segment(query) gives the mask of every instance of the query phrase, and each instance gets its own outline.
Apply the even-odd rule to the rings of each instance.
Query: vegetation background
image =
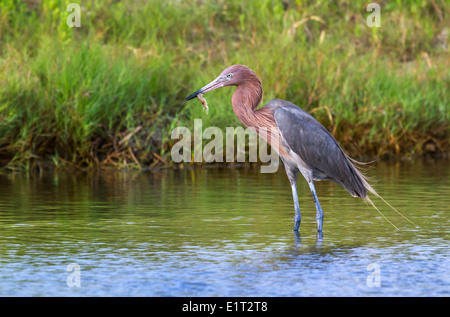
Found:
[[[222,89],[206,96],[210,107],[208,116],[204,113],[200,102],[183,103],[184,98],[213,79],[228,65],[245,64],[254,70],[263,82],[265,103],[273,98],[287,99],[310,112],[329,129],[349,154],[357,158],[382,158],[427,155],[448,156],[450,141],[450,54],[449,48],[450,2],[445,0],[412,0],[374,1],[381,6],[381,27],[367,27],[367,1],[283,0],[224,1],[190,0],[117,1],[113,0],[1,0],[0,5],[0,166],[12,169],[33,169],[39,167],[87,167],[106,166],[144,168],[171,164],[170,149],[176,140],[170,139],[170,133],[175,126],[193,127],[194,118],[203,118],[203,128],[211,125],[221,127],[241,125],[229,104],[234,89]],[[72,12],[66,8],[71,1],[81,5],[81,27],[68,28],[67,19]]]

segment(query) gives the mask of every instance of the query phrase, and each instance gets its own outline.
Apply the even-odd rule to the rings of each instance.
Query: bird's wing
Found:
[[[347,157],[334,138],[317,120],[308,113],[297,106],[289,102],[281,100],[275,100],[271,106],[277,105],[274,111],[274,117],[281,134],[283,138],[292,151],[298,155],[308,166],[312,171],[314,175],[321,175],[320,178],[331,180],[343,186],[353,194],[355,182],[359,183],[358,176],[354,166],[350,163]],[[356,191],[364,190],[363,187]],[[356,187],[362,186],[358,183]]]

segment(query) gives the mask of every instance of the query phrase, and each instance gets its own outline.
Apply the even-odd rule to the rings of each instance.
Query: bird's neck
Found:
[[[232,98],[232,103],[233,109],[236,115],[241,122],[247,127],[251,126],[255,126],[254,121],[255,114],[255,110],[262,98],[262,87],[259,81],[249,82],[238,86]]]

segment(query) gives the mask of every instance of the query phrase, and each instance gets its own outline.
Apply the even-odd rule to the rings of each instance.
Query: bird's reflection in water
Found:
[[[294,244],[295,248],[298,248],[302,246],[301,243],[301,236],[299,231],[297,231],[293,230],[294,236]],[[323,231],[318,231],[316,237],[316,245],[314,245],[318,248],[322,246],[323,244]]]

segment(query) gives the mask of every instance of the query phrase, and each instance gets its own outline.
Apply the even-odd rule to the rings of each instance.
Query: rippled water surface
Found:
[[[367,172],[375,180],[374,186],[382,196],[418,226],[409,223],[377,199],[372,198],[381,211],[401,230],[396,230],[372,208],[359,199],[355,199],[339,186],[328,182],[319,182],[316,186],[325,215],[323,238],[316,236],[314,203],[305,181],[299,178],[298,182],[302,219],[300,236],[293,234],[293,208],[290,187],[282,166],[277,174],[260,174],[258,168],[212,169],[148,172],[44,173],[40,175],[0,174],[0,296],[450,296],[449,228],[450,194],[450,164],[448,160],[387,163],[381,162]]]

